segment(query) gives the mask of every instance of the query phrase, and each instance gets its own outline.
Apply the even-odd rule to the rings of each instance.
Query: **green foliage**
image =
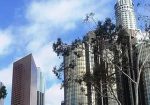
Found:
[[[0,89],[0,99],[1,99],[4,98],[2,99],[6,98],[7,94],[7,91],[5,86],[2,86]]]
[[[99,21],[95,32],[96,34],[96,35],[100,36],[101,35],[105,37],[106,38],[108,38],[114,35],[115,35],[115,24],[113,24],[110,18],[106,18],[105,22],[103,23]]]
[[[70,47],[66,44],[62,42],[60,38],[58,38],[56,43],[53,43],[53,47],[54,53],[55,51],[57,55],[60,56],[69,55],[69,53]]]

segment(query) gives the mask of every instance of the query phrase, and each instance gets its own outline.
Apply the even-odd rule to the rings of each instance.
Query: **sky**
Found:
[[[106,17],[110,17],[115,22],[114,9],[114,5],[116,1],[114,0],[0,0],[0,59],[0,81],[2,81],[7,88],[7,92],[8,94],[5,100],[5,105],[10,105],[11,98],[12,78],[12,71],[13,63],[23,57],[31,53],[32,53],[37,67],[41,67],[41,70],[44,72],[46,79],[45,105],[59,105],[63,99],[63,90],[60,90],[60,82],[55,76],[52,71],[53,67],[61,62],[61,59],[53,52],[52,45],[57,39],[59,36],[64,41],[69,43],[74,39],[80,37],[80,38],[95,27],[97,25],[92,21],[86,23],[82,22],[87,14],[92,12],[96,14],[94,17],[96,21],[101,20],[103,21]]]

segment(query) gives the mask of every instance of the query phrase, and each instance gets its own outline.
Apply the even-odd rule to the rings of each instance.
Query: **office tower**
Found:
[[[86,73],[85,60],[85,51],[80,48],[85,46],[81,44],[80,43],[80,47],[73,50],[70,50],[70,54],[65,56],[64,57],[64,64],[65,68],[64,73],[64,80],[65,84],[64,91],[64,99],[65,105],[87,105],[87,95],[86,97],[87,92],[87,88],[85,83],[83,82],[80,84],[74,80],[79,79]],[[78,58],[75,54],[75,52],[82,54],[82,56]],[[74,64],[76,65],[73,68],[71,65],[75,65]],[[69,67],[71,66],[71,68]]]
[[[90,44],[92,40],[90,39],[95,38],[95,34],[94,31],[89,31],[86,35],[87,38],[89,39],[87,43],[84,43],[85,47],[85,54],[86,68],[86,73],[87,75],[92,74],[92,76],[94,72],[93,68],[94,70],[94,54],[92,53],[93,49],[91,45]],[[96,91],[94,87],[91,83],[92,82],[88,82],[86,83],[87,85],[87,93],[88,105],[95,105],[96,101],[96,92],[94,91]]]
[[[89,82],[83,82],[80,84],[74,80],[77,79],[82,79],[85,74],[93,74],[94,62],[94,56],[92,52],[92,47],[88,44],[83,43],[79,43],[78,42],[79,46],[73,50],[70,50],[70,52],[69,56],[64,56],[64,63],[66,70],[65,68],[64,76],[65,84],[68,86],[64,87],[65,102],[64,100],[64,104],[66,105],[95,105],[95,93],[94,86]],[[87,33],[87,35],[89,38],[90,39],[95,37],[94,31],[91,31]],[[68,66],[73,63],[76,66],[72,69],[68,69]],[[78,53],[80,56],[81,57],[77,57]],[[76,54],[77,52],[77,56]]]
[[[12,88],[11,105],[37,105],[37,68],[35,64],[34,60],[32,56],[32,54],[30,54],[23,58],[15,62],[14,61],[13,68],[13,73]]]
[[[45,105],[45,79],[44,74],[40,69],[38,66],[37,71],[37,105]]]
[[[101,48],[100,44],[97,45],[100,47],[95,47],[92,45],[91,44],[92,39],[98,38],[95,33],[94,31],[89,31],[86,36],[88,40],[85,44],[85,52],[86,68],[86,72],[87,74],[91,74],[95,77],[93,78],[97,78],[98,79],[97,83],[95,80],[94,85],[87,82],[87,91],[88,105],[117,105],[117,101],[110,98],[114,98],[114,97],[109,90],[110,86],[109,88],[106,81],[107,76],[105,75],[107,74],[110,75],[115,73],[114,65],[111,64],[111,61],[113,57],[113,52],[109,50],[109,48],[108,47],[104,48],[104,46],[102,51]],[[111,85],[113,91],[115,96],[117,97],[116,84],[117,83],[111,83],[108,85]],[[97,53],[97,51],[100,51],[101,49],[102,53]],[[116,78],[114,74],[113,78]],[[106,62],[101,62],[104,60]],[[106,74],[102,74],[105,72]],[[105,42],[107,43],[106,39]],[[100,84],[98,83],[103,82]],[[106,43],[105,45],[107,46]],[[95,51],[96,49],[96,53]],[[106,90],[108,91],[105,91]],[[90,100],[92,101],[89,101]]]
[[[120,54],[124,55],[121,60],[120,60],[119,65],[121,65],[121,69],[130,77],[134,80],[138,79],[137,78],[137,72],[138,74],[137,66],[140,66],[138,65],[137,64],[137,56],[136,43],[136,39],[137,31],[140,31],[138,30],[137,30],[135,14],[134,13],[134,8],[133,1],[131,0],[117,0],[117,2],[115,6],[116,21],[116,25],[118,26],[122,26],[124,30],[119,34],[120,36],[122,35],[123,37],[120,44],[122,44],[121,45],[119,49],[123,52],[121,53],[117,52],[116,58],[116,60],[119,55]],[[130,81],[128,77],[127,77],[121,73],[117,73],[117,87],[118,97],[122,104],[123,105],[134,105],[135,103],[136,98],[135,91],[135,87],[133,83],[133,82]],[[139,104],[141,105],[145,105],[143,100],[144,98],[144,96],[142,92],[143,88],[142,81],[143,81],[141,78],[139,89]],[[118,60],[116,63],[119,61],[119,58]],[[121,47],[122,46],[124,47]]]
[[[131,36],[134,36],[130,34],[136,30],[136,24],[133,6],[132,0],[117,0],[117,2],[115,6],[116,24],[117,27],[122,26],[124,30],[117,36],[119,36],[123,35],[123,32],[126,37],[122,38],[121,44],[120,48],[118,48],[115,53],[115,64],[121,65],[121,67],[120,67],[126,74],[132,78],[134,78],[134,75],[132,67],[131,62],[133,62],[133,59],[131,55],[133,53],[131,49],[132,49],[133,43],[129,43],[131,42]],[[134,105],[135,99],[134,101],[135,95],[134,88],[133,84],[134,85],[124,74],[117,72],[120,69],[116,68],[114,69],[116,69],[117,89],[118,97],[122,105]],[[122,54],[121,60],[119,59],[119,55]],[[117,50],[121,50],[123,52],[119,53]],[[126,41],[122,39],[125,39],[129,41],[128,42],[124,42]],[[130,30],[131,32],[128,31]]]
[[[4,99],[0,99],[0,105],[4,105]],[[0,90],[3,85],[2,81],[1,83],[0,81]]]
[[[141,81],[142,79],[142,84],[139,85],[144,85],[143,90],[143,94],[144,94],[142,98],[145,103],[144,105],[150,105],[150,55],[149,57],[150,51],[150,45],[149,44],[150,40],[148,38],[147,42],[149,43],[146,43],[142,42],[144,43],[139,43],[138,47],[138,51],[141,52],[140,57],[140,62],[142,66],[143,62],[145,62],[144,66],[143,66],[142,71],[141,78],[142,76]]]
[[[94,86],[91,88],[94,88],[95,91],[91,94],[95,96],[91,99],[93,100],[92,103],[93,105],[118,105],[116,100],[113,99],[114,97],[111,92],[113,91],[114,94],[117,98],[116,83],[116,82],[113,83],[109,81],[109,82],[105,79],[108,78],[110,75],[114,80],[116,77],[115,75],[111,75],[115,73],[115,69],[111,62],[113,61],[113,52],[111,51],[110,50],[108,46],[109,46],[108,40],[101,40],[103,39],[99,37],[101,36],[96,36],[96,35],[93,30],[93,32],[89,32],[87,35],[89,40],[89,44],[87,43],[84,45],[86,46],[85,48],[87,53],[86,54],[86,62],[89,64],[86,64],[87,73],[88,71],[87,67],[88,68],[90,68],[89,70],[91,74],[93,74],[97,81],[94,82]],[[95,38],[97,39],[94,45],[93,47],[91,44],[90,44],[93,38],[94,40]],[[106,43],[101,43],[101,42],[105,42]],[[111,90],[110,92],[110,88],[111,86]],[[105,47],[103,46],[104,44],[105,46]],[[88,67],[89,66],[91,67]],[[94,101],[94,104],[93,103]]]
[[[136,30],[137,29],[136,24],[136,20],[135,16],[133,3],[132,0],[117,0],[117,2],[115,6],[115,10],[116,20],[116,25],[119,26],[120,25],[124,27],[124,28]]]

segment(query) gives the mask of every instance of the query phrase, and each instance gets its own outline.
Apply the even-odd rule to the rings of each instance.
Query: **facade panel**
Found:
[[[84,94],[87,94],[87,88],[85,83],[80,84],[75,81],[75,79],[79,79],[84,75],[86,71],[85,62],[85,51],[82,51],[82,50],[78,48],[72,51],[70,51],[70,55],[69,56],[65,56],[64,59],[65,64],[65,68],[68,68],[70,64],[74,63],[76,66],[72,69],[65,69],[64,75],[65,79],[65,82],[67,86],[63,89],[65,89],[65,94],[64,92],[65,98],[65,105],[87,105],[87,96]],[[75,51],[80,52],[84,55],[83,56],[79,58],[74,54]],[[85,91],[82,91],[82,89],[83,87]]]

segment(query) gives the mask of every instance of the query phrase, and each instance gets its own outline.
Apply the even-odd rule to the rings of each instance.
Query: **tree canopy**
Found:
[[[4,98],[2,99],[6,98],[7,94],[7,91],[5,86],[2,86],[0,89],[0,99],[1,99]]]

